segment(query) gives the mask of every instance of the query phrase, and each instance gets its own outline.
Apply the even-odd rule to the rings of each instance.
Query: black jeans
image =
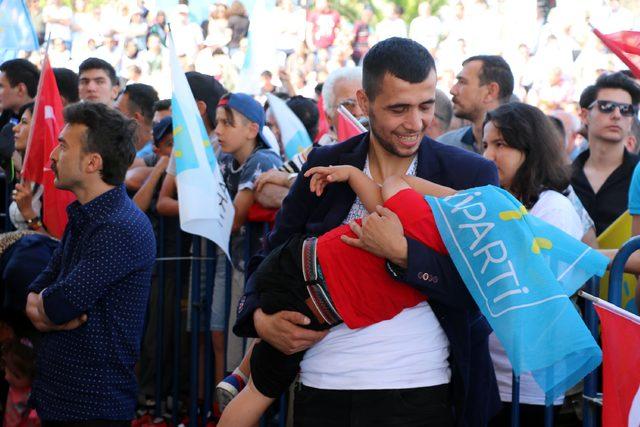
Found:
[[[449,384],[420,388],[388,390],[321,390],[302,385],[296,390],[294,402],[294,427],[367,427],[371,426],[386,427],[450,427],[454,426]]]
[[[520,404],[520,427],[539,427],[544,426],[545,405]],[[511,402],[503,402],[501,411],[489,422],[489,427],[511,427]],[[560,413],[561,405],[554,405],[554,420],[557,420]]]
[[[44,427],[131,427],[131,420],[97,420],[75,421],[44,421],[43,419],[41,426]]]

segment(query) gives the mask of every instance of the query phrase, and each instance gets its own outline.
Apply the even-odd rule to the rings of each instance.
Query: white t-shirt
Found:
[[[548,190],[541,193],[538,202],[530,209],[529,213],[557,227],[578,240],[583,236],[581,221],[573,205],[568,198],[555,191]],[[498,384],[501,400],[507,402],[512,402],[512,366],[508,359],[504,348],[494,333],[490,333],[489,346]],[[545,394],[535,381],[530,373],[523,373],[520,377],[520,402],[526,404],[545,405]],[[560,397],[553,401],[555,405],[562,404],[564,397]]]
[[[433,386],[450,383],[451,372],[448,360],[449,354],[449,341],[428,303],[422,302],[414,307],[406,309],[391,319],[358,329],[350,329],[344,324],[333,327],[327,336],[307,351],[301,364],[301,381],[304,385],[321,389],[346,390],[401,389]],[[344,222],[364,216],[366,210],[358,198]],[[415,159],[406,175],[415,175],[417,164]],[[370,175],[368,158],[364,170],[365,174]]]

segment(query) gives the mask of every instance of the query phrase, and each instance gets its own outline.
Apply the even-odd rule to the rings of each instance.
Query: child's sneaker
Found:
[[[239,375],[235,373],[232,373],[221,381],[216,387],[215,394],[215,399],[218,404],[220,412],[223,412],[225,408],[234,397],[243,389],[246,384],[244,379]]]

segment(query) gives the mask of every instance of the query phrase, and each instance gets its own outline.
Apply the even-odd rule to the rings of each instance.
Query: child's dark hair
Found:
[[[12,373],[18,377],[33,380],[35,375],[35,352],[31,343],[28,339],[24,338],[20,339],[14,339],[6,343],[2,347],[2,365],[5,370],[10,369]]]

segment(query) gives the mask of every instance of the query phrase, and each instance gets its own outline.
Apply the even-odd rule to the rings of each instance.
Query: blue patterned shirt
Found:
[[[73,330],[44,333],[38,350],[37,373],[34,381],[31,402],[43,420],[54,421],[88,420],[99,419],[124,420],[133,419],[137,387],[134,366],[138,358],[151,277],[151,271],[156,255],[155,237],[148,219],[127,196],[124,186],[119,185],[82,206],[77,200],[67,208],[69,221],[62,239],[49,264],[30,286],[30,292],[42,292],[44,309],[49,319],[56,324],[63,324],[86,312],[88,319],[83,325]]]

